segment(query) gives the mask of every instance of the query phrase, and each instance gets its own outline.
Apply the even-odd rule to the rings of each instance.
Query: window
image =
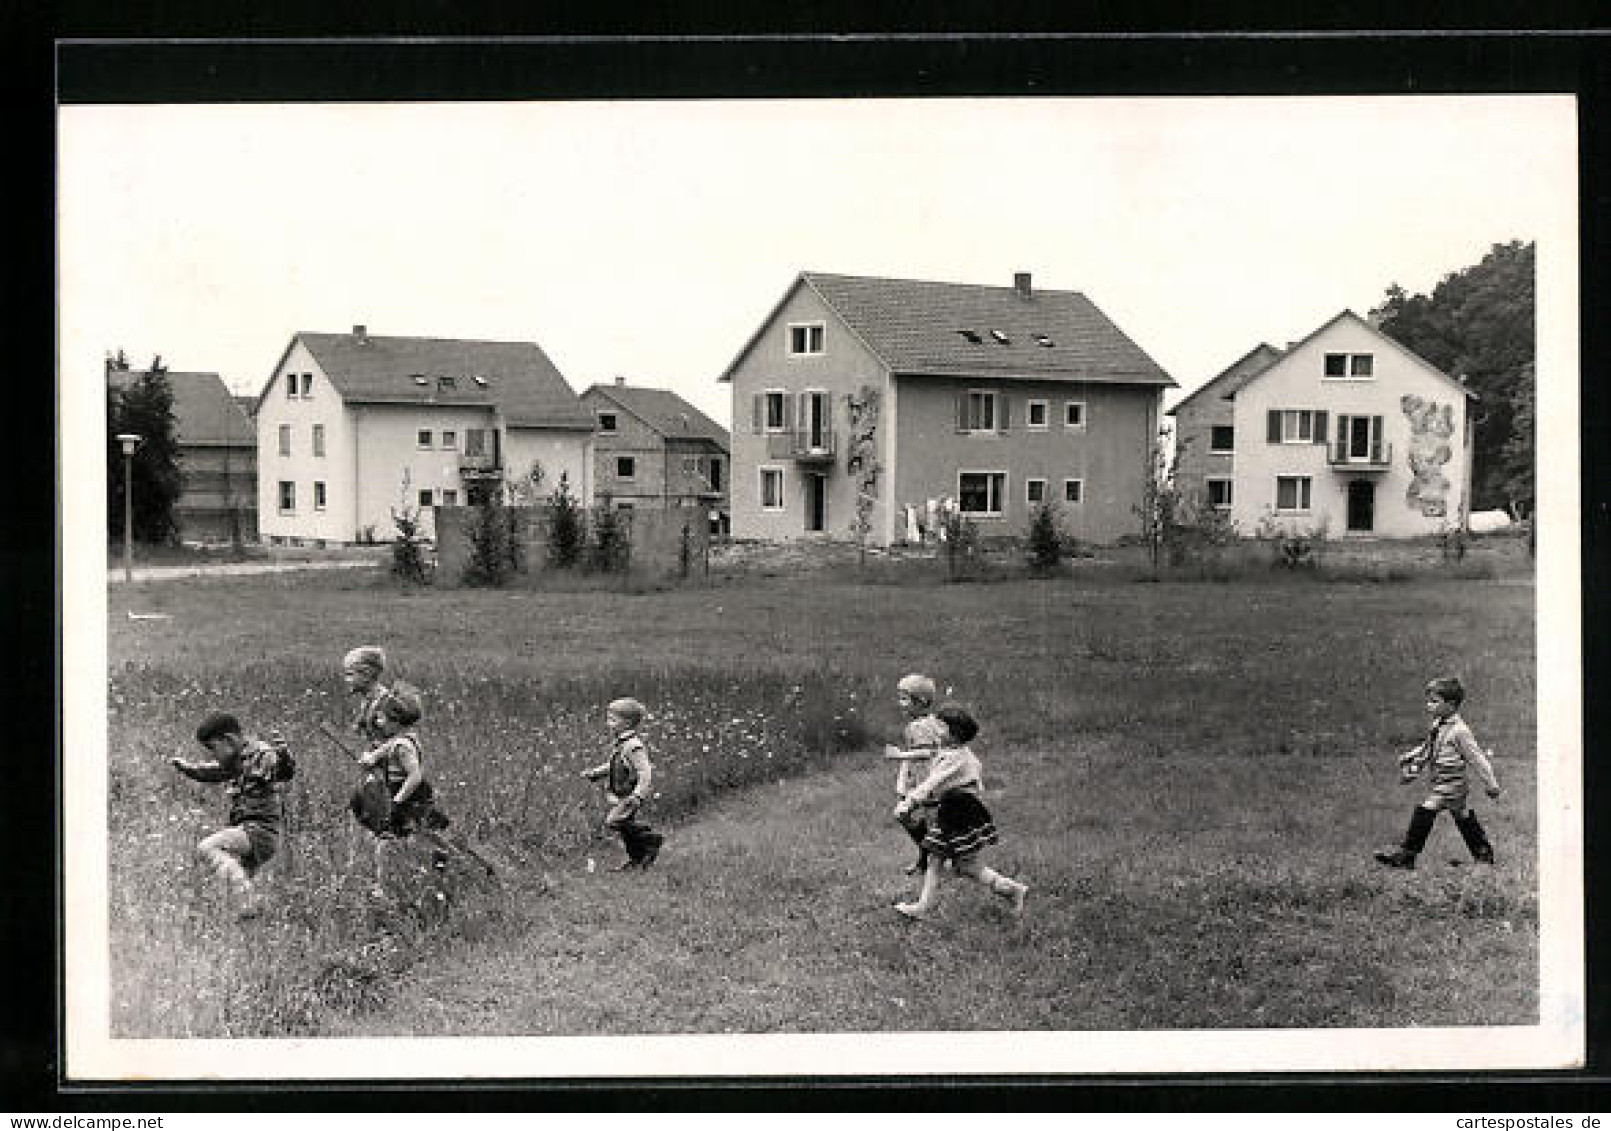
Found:
[[[722,461],[718,458],[712,457],[709,463],[709,482],[712,490],[718,492],[722,490]]]
[[[1026,479],[1026,502],[1031,505],[1038,505],[1046,502],[1046,479]]]
[[[432,489],[421,489],[418,493],[418,502],[421,509],[433,506],[433,493]]]
[[[437,378],[437,384],[439,391],[446,391],[456,389],[456,377],[449,375],[439,375]]]
[[[1027,401],[1027,426],[1032,429],[1045,429],[1048,425],[1048,402],[1044,400],[1032,400]]]
[[[299,375],[294,373],[290,373],[286,375],[286,383],[287,399],[296,399],[299,391]]]
[[[1211,478],[1206,480],[1208,502],[1211,507],[1218,510],[1225,510],[1230,508],[1232,504],[1232,480],[1228,478]]]
[[[1226,454],[1234,452],[1234,425],[1215,425],[1211,427],[1210,453],[1219,454]]]
[[[303,373],[301,383],[301,394],[302,398],[307,399],[311,398],[311,391],[312,373]]]
[[[977,331],[970,329],[958,329],[956,332],[964,338],[968,342],[972,344],[982,344],[982,339],[980,335]]]
[[[1010,343],[1010,338],[1004,331],[997,329],[991,329],[990,333],[993,339],[999,344],[1005,345]]]
[[[1283,410],[1280,414],[1280,443],[1313,443],[1314,413],[1309,410]]]
[[[444,489],[442,493],[442,504],[445,506],[457,506],[459,501],[458,498],[458,491],[455,489]]]
[[[785,417],[787,397],[785,392],[780,390],[768,390],[763,395],[763,420],[764,430],[771,432],[782,431],[786,428]]]
[[[1083,479],[1065,479],[1063,483],[1064,487],[1064,502],[1070,504],[1079,504],[1083,502]]]
[[[994,431],[996,427],[996,400],[997,394],[993,392],[973,390],[963,395],[959,401],[959,431]]]
[[[1373,354],[1326,353],[1324,357],[1323,373],[1325,378],[1334,380],[1347,379],[1369,379],[1373,377]]]
[[[617,415],[613,412],[600,412],[597,417],[599,432],[605,434],[614,434],[617,430]]]
[[[433,432],[429,429],[422,429],[417,431],[417,446],[422,449],[428,449],[432,447]]]
[[[326,509],[327,502],[326,485],[325,481],[314,481],[313,486],[313,504],[315,509],[321,511]]]
[[[760,468],[761,509],[769,511],[781,511],[784,505],[783,490],[783,470],[779,468]]]
[[[629,456],[616,457],[616,476],[620,479],[631,480],[635,475],[635,457]]]
[[[440,447],[444,450],[453,451],[457,449],[457,435],[455,430],[443,430],[440,436]]]
[[[312,427],[312,450],[314,456],[322,458],[325,454],[325,425],[315,423]]]
[[[959,508],[963,513],[984,516],[1001,516],[1006,489],[1006,472],[959,472],[958,493]]]
[[[1306,476],[1278,476],[1276,483],[1277,490],[1276,507],[1277,511],[1307,511],[1311,509],[1311,478]]]
[[[289,456],[291,453],[291,426],[288,424],[283,424],[279,426],[278,434],[279,438],[279,454],[283,456]]]
[[[290,513],[295,511],[295,483],[291,481],[278,481],[279,511],[283,513]]]
[[[1065,428],[1081,429],[1085,428],[1086,422],[1085,403],[1077,401],[1067,401],[1065,405]]]
[[[467,429],[464,453],[469,456],[484,456],[486,449],[486,429]]]
[[[808,324],[791,324],[788,328],[788,352],[791,356],[808,355],[818,355],[824,353],[825,323],[810,323]]]
[[[1055,345],[1054,341],[1048,336],[1042,333],[1037,333],[1033,335],[1036,344],[1049,349]]]

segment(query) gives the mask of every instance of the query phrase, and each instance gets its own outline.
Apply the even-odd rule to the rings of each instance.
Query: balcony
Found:
[[[1392,445],[1376,443],[1364,448],[1350,445],[1345,441],[1332,444],[1328,449],[1328,464],[1336,471],[1347,473],[1372,472],[1385,472],[1391,465]]]
[[[461,475],[467,479],[502,478],[502,465],[499,456],[491,454],[475,454],[461,453],[459,457],[459,467]]]
[[[813,427],[797,428],[767,435],[767,459],[789,459],[804,463],[831,463],[835,457],[835,437],[830,426],[823,425]]]

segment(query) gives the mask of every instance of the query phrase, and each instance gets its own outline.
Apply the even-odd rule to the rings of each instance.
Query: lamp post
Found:
[[[125,583],[132,582],[132,456],[142,438],[137,434],[119,434],[116,438],[121,443],[124,460],[125,501],[124,550]]]

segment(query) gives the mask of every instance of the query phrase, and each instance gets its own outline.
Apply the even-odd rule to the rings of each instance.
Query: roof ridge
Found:
[[[491,345],[524,345],[542,348],[534,339],[502,339],[445,337],[429,335],[389,335],[366,333],[363,340],[372,341],[379,340],[421,342],[440,342]],[[300,336],[315,336],[333,338],[343,338],[357,340],[357,336],[348,331],[304,331],[295,332]]]
[[[875,275],[848,274],[835,272],[803,271],[800,275],[811,278],[850,280],[878,283],[894,283],[963,289],[1013,292],[1017,289],[1015,283],[997,284]],[[1034,295],[1055,294],[1074,295],[1085,297],[1082,290],[1034,286]]]

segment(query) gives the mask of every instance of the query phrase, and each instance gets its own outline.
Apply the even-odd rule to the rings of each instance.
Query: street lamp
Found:
[[[132,582],[132,456],[142,438],[137,434],[119,434],[116,438],[121,443],[124,460],[125,500],[124,551],[125,583]]]

